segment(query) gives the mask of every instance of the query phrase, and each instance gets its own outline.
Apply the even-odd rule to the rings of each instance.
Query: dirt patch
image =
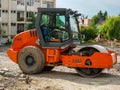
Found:
[[[114,68],[107,70],[109,69],[105,69],[99,77],[95,78],[84,78],[78,75],[74,69],[69,68],[61,66],[55,67],[52,71],[46,72],[42,72],[41,74],[31,75],[26,75],[22,74],[22,73],[17,64],[14,63],[7,57],[6,52],[0,52],[0,90],[120,90],[120,56],[118,56],[118,61]],[[119,53],[119,48],[114,48],[118,51],[116,52]]]

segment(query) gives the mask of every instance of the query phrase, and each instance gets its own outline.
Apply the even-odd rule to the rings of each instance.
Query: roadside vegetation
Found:
[[[111,16],[113,17],[108,17],[105,23],[100,26],[99,29],[102,34],[108,39],[112,40],[115,39],[120,40],[120,16]]]
[[[104,40],[102,39],[107,40],[113,40],[117,39],[115,40],[120,40],[120,15],[116,16],[108,16],[108,14],[106,10],[104,13],[101,11],[99,11],[97,15],[93,16],[90,22],[89,26],[85,27],[84,26],[80,26],[81,31],[83,39],[82,38],[82,42],[94,42],[102,40],[100,39]],[[100,40],[95,40],[98,39]]]
[[[28,21],[32,22],[28,25],[27,26],[27,30],[34,29],[35,28],[35,24],[36,18],[35,14],[31,12],[30,15],[30,20]]]

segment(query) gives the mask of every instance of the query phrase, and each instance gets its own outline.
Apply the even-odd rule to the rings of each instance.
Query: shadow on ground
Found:
[[[84,78],[80,76],[76,73],[63,72],[57,71],[51,71],[47,72],[44,72],[40,74],[34,75],[31,76],[34,77],[38,78],[38,80],[41,78],[45,78],[56,79],[60,79],[65,80],[76,83],[80,84],[93,85],[97,85],[98,86],[111,84],[114,85],[120,85],[120,75],[114,75],[107,73],[103,73],[99,76],[95,78]]]

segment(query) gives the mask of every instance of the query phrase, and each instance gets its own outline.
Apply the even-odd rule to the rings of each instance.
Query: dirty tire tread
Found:
[[[45,57],[41,50],[38,48],[34,46],[28,46],[24,48],[20,51],[20,52],[18,56],[18,64],[20,68],[23,72],[23,73],[28,74],[35,74],[39,73],[43,70],[45,63]],[[34,66],[30,67],[28,67],[25,63],[25,61],[24,61],[27,55],[29,55],[29,54],[33,56],[35,58],[35,62],[36,62]]]

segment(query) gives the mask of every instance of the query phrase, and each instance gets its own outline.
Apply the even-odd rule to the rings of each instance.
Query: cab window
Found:
[[[77,26],[77,22],[74,16],[72,15],[70,15],[70,23],[71,29],[73,36],[74,41],[75,40],[79,40],[79,34],[78,30],[79,30]]]
[[[51,14],[48,13],[46,14],[42,14],[41,21],[41,28],[43,35],[45,41],[48,42],[65,42],[63,41],[69,40],[68,30],[67,32],[66,28],[66,22],[65,15],[60,15],[59,13],[53,14],[49,13]]]

